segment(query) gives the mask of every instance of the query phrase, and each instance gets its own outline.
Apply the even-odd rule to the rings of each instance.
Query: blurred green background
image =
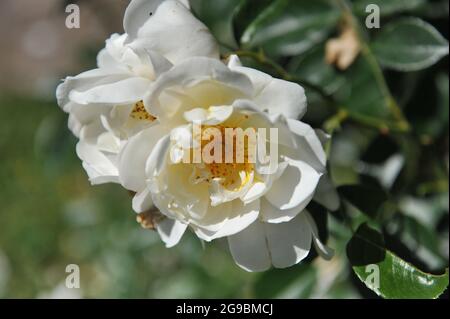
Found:
[[[339,215],[328,215],[329,243],[336,251],[336,256],[330,263],[311,257],[300,265],[286,270],[273,270],[260,274],[245,273],[234,264],[225,242],[219,241],[203,246],[192,234],[186,234],[181,243],[173,249],[166,249],[156,234],[140,227],[130,206],[130,197],[120,186],[111,185],[92,187],[75,153],[76,140],[67,129],[67,116],[57,106],[54,97],[55,87],[62,78],[95,67],[95,54],[103,45],[104,40],[111,32],[122,32],[121,19],[128,0],[77,1],[81,9],[81,29],[65,29],[65,5],[74,1],[50,0],[2,0],[0,4],[0,35],[4,42],[0,52],[0,298],[266,298],[351,298],[376,297],[356,279],[347,260],[345,247],[352,235]],[[338,128],[332,145],[330,167],[333,179],[338,186],[363,181],[370,183],[376,180],[391,193],[398,206],[395,213],[388,211],[383,216],[390,221],[383,228],[388,247],[423,270],[440,274],[448,263],[448,56],[425,71],[405,73],[387,71],[386,77],[414,130],[413,134],[406,136],[392,136],[351,121]],[[276,61],[306,78],[318,70],[320,86],[325,80],[342,87],[352,80],[352,73],[328,73],[314,63],[325,65],[324,60],[314,60],[312,53],[324,45],[324,38],[293,58],[280,55],[275,49],[267,51]],[[226,12],[232,13],[239,1],[229,0],[193,1],[195,11],[222,39],[224,45],[233,37]],[[431,23],[448,39],[448,1],[430,1],[433,5],[415,8],[422,17]],[[325,127],[334,114],[314,92],[307,90],[311,106],[306,120],[318,127]],[[65,289],[65,269],[68,264],[78,264],[81,271],[81,289]],[[357,225],[367,218],[354,208],[349,210],[352,224]],[[224,54],[234,49],[232,44],[223,46]],[[336,34],[336,27],[326,31],[326,37]]]

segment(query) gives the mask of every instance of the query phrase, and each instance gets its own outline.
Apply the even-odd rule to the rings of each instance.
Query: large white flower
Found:
[[[145,110],[142,101],[151,83],[174,65],[194,56],[202,56],[219,59],[217,44],[206,27],[194,17],[189,8],[188,1],[182,0],[132,0],[125,13],[124,26],[126,33],[122,35],[114,34],[106,42],[106,47],[98,54],[97,63],[99,68],[66,79],[57,89],[58,104],[69,114],[69,127],[80,140],[77,146],[77,152],[93,184],[109,182],[119,182],[117,163],[117,156],[126,140],[143,129],[153,125],[154,117]]]
[[[183,61],[160,76],[152,85],[144,100],[146,110],[158,119],[152,126],[143,130],[128,141],[119,156],[119,177],[123,185],[137,194],[133,201],[133,208],[139,213],[145,212],[154,204],[164,216],[156,222],[157,229],[168,248],[176,245],[187,228],[191,228],[200,239],[208,241],[227,236],[231,252],[237,264],[248,271],[263,271],[272,266],[283,268],[296,264],[307,256],[313,243],[320,254],[326,258],[330,257],[331,251],[321,243],[318,237],[316,225],[306,208],[313,198],[331,209],[337,209],[338,199],[326,176],[326,156],[323,146],[326,135],[297,120],[306,112],[306,97],[302,88],[298,84],[276,79],[259,71],[241,66],[237,57],[232,57],[228,66],[215,59],[197,57]],[[276,164],[257,161],[253,163],[249,161],[226,163],[186,163],[181,159],[194,151],[196,138],[192,128],[193,124],[200,122],[206,128],[215,128],[220,130],[228,128],[254,129],[261,128],[278,128],[278,138],[275,142],[267,140],[271,147],[276,144],[278,155]],[[202,149],[205,145],[197,143],[196,147]]]

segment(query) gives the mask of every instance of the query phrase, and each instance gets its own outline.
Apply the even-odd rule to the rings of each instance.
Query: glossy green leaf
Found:
[[[314,84],[324,89],[329,95],[335,92],[345,84],[346,80],[342,73],[332,66],[325,62],[325,45],[320,45],[311,50],[307,53],[293,59],[289,65],[289,72],[302,80],[304,80]]]
[[[400,258],[391,252],[385,249],[383,242],[382,235],[365,224],[362,224],[357,231],[347,246],[347,254],[355,272],[359,279],[370,289],[383,298],[394,299],[431,299],[438,298],[445,290],[448,286],[449,282],[449,275],[448,270],[442,275],[434,275],[423,272]]]
[[[340,12],[332,5],[330,1],[322,0],[275,0],[253,20],[242,33],[241,43],[244,47],[251,48],[263,48],[265,52],[272,56],[292,56],[300,54],[308,50],[325,39],[331,30],[334,29],[340,16]]]
[[[234,33],[236,40],[240,43],[242,38],[244,34],[247,30],[253,23],[257,23],[257,19],[262,17],[261,13],[264,11],[272,4],[273,0],[243,0],[238,7],[236,11],[233,19],[233,23]]]
[[[387,194],[381,189],[373,186],[365,185],[350,185],[348,186],[342,186],[338,188],[339,194],[346,200],[362,212],[367,215],[373,219],[376,219],[381,208],[388,198]]]
[[[449,79],[448,75],[444,74],[440,74],[436,79],[437,95],[438,100],[436,104],[436,108],[435,112],[431,113],[432,117],[428,119],[423,119],[415,123],[416,130],[422,135],[426,136],[430,136],[434,138],[438,138],[441,134],[445,133],[445,129],[448,127],[449,121]]]
[[[446,265],[445,258],[442,256],[441,241],[439,234],[434,228],[429,228],[419,222],[415,219],[407,216],[402,216],[400,228],[401,229],[400,236],[402,242],[422,261],[431,269],[440,269]]]
[[[242,0],[190,0],[191,7],[193,12],[204,24],[206,24],[220,44],[230,47],[236,47],[236,42],[234,38],[233,31],[232,21],[235,10],[238,8]]]
[[[380,33],[374,40],[371,45],[374,53],[382,64],[387,67],[400,71],[415,71],[427,68],[434,64],[449,53],[449,49],[448,42],[433,26],[422,20],[417,18],[403,18],[383,27]]]
[[[433,1],[427,1],[427,5],[422,8],[420,8],[420,12],[419,10],[420,15],[429,19],[448,19],[449,15],[449,1],[447,0],[437,0]]]
[[[259,277],[254,286],[254,291],[255,297],[260,299],[277,298],[289,299],[296,298],[307,298],[311,296],[317,280],[317,271],[311,264],[302,264],[286,269],[272,269],[266,272]]]
[[[392,120],[392,114],[388,99],[387,99],[379,85],[366,57],[360,56],[345,74],[347,80],[346,85],[341,88],[337,94],[338,99],[342,105],[352,116],[357,117],[382,119],[388,121]]]

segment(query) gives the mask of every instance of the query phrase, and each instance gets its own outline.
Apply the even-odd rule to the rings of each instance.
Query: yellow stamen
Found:
[[[234,128],[221,125],[217,125],[215,126],[202,126],[203,136],[208,135],[208,129],[213,128],[220,130],[222,137],[222,159],[220,163],[213,162],[211,163],[205,163],[205,167],[209,172],[212,179],[219,178],[222,180],[221,185],[227,188],[231,188],[235,191],[239,190],[249,182],[251,174],[254,170],[254,164],[250,162],[250,156],[251,149],[249,146],[249,140],[247,137],[237,145],[238,141],[236,135],[236,131],[234,131],[233,140],[233,163],[226,163],[226,138],[225,129],[229,128],[234,129]],[[211,135],[209,139],[202,139],[201,143],[202,153],[205,146],[212,142],[215,137]],[[244,160],[242,163],[238,163],[237,156],[237,149],[244,150]],[[245,179],[241,181],[240,172],[245,172]]]
[[[158,119],[149,113],[147,111],[144,105],[143,101],[140,101],[135,104],[133,109],[130,115],[131,118],[138,120],[143,120],[152,122]]]

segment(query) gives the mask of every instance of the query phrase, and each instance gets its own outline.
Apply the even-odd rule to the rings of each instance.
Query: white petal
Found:
[[[133,210],[137,213],[141,213],[145,212],[149,210],[153,207],[153,203],[151,195],[149,188],[145,187],[142,191],[137,193],[133,198],[132,204]]]
[[[243,171],[239,172],[239,176],[241,180],[241,185],[243,185],[238,191],[230,190],[222,185],[219,179],[214,179],[210,182],[209,193],[210,191],[211,206],[218,206],[224,203],[232,201],[239,198],[243,199],[253,185],[254,177],[254,171],[247,175],[247,173]]]
[[[230,118],[233,113],[233,106],[211,106],[208,110],[208,114],[207,119],[205,123],[207,125],[217,125],[224,122]]]
[[[273,78],[269,75],[260,71],[253,69],[239,66],[235,59],[231,59],[229,65],[231,69],[241,72],[249,77],[254,85],[255,91],[254,101],[258,104],[262,111],[266,111],[270,114],[282,114],[288,118],[295,119],[303,116],[306,112],[306,96],[303,88],[295,83]]]
[[[125,12],[124,21],[124,29],[128,35],[130,39],[136,39],[139,29],[154,15],[156,11],[159,6],[164,0],[132,0],[129,4]],[[186,8],[190,8],[189,0],[179,0]]]
[[[94,167],[90,165],[86,162],[83,162],[82,165],[89,177],[89,182],[90,180],[91,185],[100,185],[108,183],[115,183],[119,184],[118,176],[107,175],[103,175],[102,173],[97,171]]]
[[[311,227],[306,215],[302,213],[291,221],[286,223],[274,224],[265,223],[258,220],[241,232],[228,238],[230,249],[236,263],[242,268],[248,271],[265,271],[272,265],[277,268],[286,268],[297,264],[309,255],[313,235]]]
[[[207,91],[196,92],[196,94],[203,94],[201,98],[206,99],[210,102],[219,102],[215,105],[222,105],[223,95],[232,102],[237,98],[248,97],[253,93],[253,87],[248,77],[238,72],[232,71],[218,60],[199,57],[195,57],[176,65],[170,70],[159,77],[151,87],[144,100],[144,104],[152,106],[152,114],[158,117],[162,121],[169,117],[173,117],[178,110],[169,109],[163,98],[168,98],[162,93],[176,94],[176,89],[184,88],[184,91],[203,83],[208,83],[221,92],[216,92],[219,96],[217,101],[211,92]],[[185,112],[192,110],[192,104],[190,108],[182,109],[181,118]],[[172,99],[181,99],[177,96],[172,96]]]
[[[304,210],[309,202],[305,201],[304,204],[295,207],[290,209],[285,210],[281,210],[270,203],[267,199],[263,198],[261,201],[261,218],[264,222],[277,224],[278,223],[283,223],[291,221],[293,219],[300,213]]]
[[[57,87],[56,94],[57,99],[59,107],[63,107],[70,102],[69,95],[72,90],[84,91],[99,85],[111,83],[123,80],[129,77],[127,73],[119,70],[101,69],[96,69],[84,72],[74,77],[68,77]]]
[[[255,182],[251,187],[246,194],[242,197],[242,201],[245,203],[250,203],[258,199],[265,194],[267,190],[267,185],[263,182]]]
[[[98,149],[102,152],[114,154],[118,154],[120,151],[121,147],[121,143],[120,139],[119,139],[111,133],[109,132],[105,132],[98,137],[97,144]]]
[[[109,106],[99,105],[88,105],[90,106],[81,105],[71,102],[66,105],[71,109],[67,111],[69,111],[71,116],[74,116],[78,122],[84,126],[89,124],[100,119],[102,115],[107,114],[112,110]]]
[[[274,182],[281,177],[288,165],[287,161],[277,164],[277,166],[274,165],[270,166],[266,166],[262,174],[257,175],[256,181],[248,192],[242,199],[246,203],[253,200],[262,198],[266,201],[263,197],[271,189]],[[261,167],[258,167],[258,164],[256,164],[256,171],[261,170]],[[267,175],[266,172],[274,172]]]
[[[304,211],[305,217],[311,228],[311,230],[313,237],[313,241],[315,248],[320,256],[324,259],[326,260],[330,260],[333,258],[334,254],[334,250],[328,247],[321,242],[319,236],[318,230],[315,221],[307,211]]]
[[[190,9],[190,4],[189,0],[177,0],[180,2],[184,5],[189,9]]]
[[[117,61],[111,56],[106,48],[104,48],[98,53],[97,58],[97,64],[99,68],[104,69],[115,69],[117,66]]]
[[[300,206],[307,205],[313,196],[318,183],[322,174],[316,171],[315,169],[304,162],[286,158],[286,159],[289,164],[280,178],[274,182],[269,192],[265,196],[270,203],[281,210],[289,210]]]
[[[252,271],[259,272],[268,270],[271,266],[271,261],[266,239],[264,225],[260,221],[256,221],[241,232],[229,237],[228,238],[229,247],[232,255],[236,263],[242,268],[247,271]]]
[[[114,33],[106,40],[105,49],[110,57],[109,60],[114,60],[115,67],[119,67],[119,63],[123,58],[124,52],[126,48],[126,44],[125,43],[127,39],[128,35],[126,34],[120,34]],[[98,56],[98,62],[100,62]]]
[[[188,58],[196,56],[203,56],[218,59],[219,57],[218,45],[206,26],[197,19],[194,16],[187,7],[178,1],[168,0],[163,2],[158,6],[154,6],[158,1],[147,1],[147,4],[141,0],[141,8],[134,8],[135,13],[131,14],[130,6],[126,16],[125,25],[127,31],[130,35],[130,40],[133,41],[133,46],[141,46],[159,53],[164,56],[174,64],[176,64]],[[146,14],[148,19],[142,24]],[[153,16],[149,16],[151,10]]]
[[[229,57],[228,64],[228,65],[230,68],[241,67],[243,66],[238,56],[236,55],[232,55]]]
[[[69,94],[69,98],[73,101],[81,105],[94,104],[128,104],[135,103],[142,100],[151,83],[148,79],[137,77],[119,81],[114,83],[96,86],[94,88],[84,91],[78,91],[74,90]]]
[[[162,240],[166,245],[167,248],[171,248],[178,244],[187,228],[188,225],[182,223],[168,218],[166,218],[161,221],[157,223],[156,227],[159,234]]]
[[[230,118],[234,110],[233,106],[212,106],[207,109],[201,108],[196,108],[191,110],[184,113],[184,119],[190,123],[196,122],[205,125],[217,125],[224,122]]]
[[[75,114],[69,114],[68,123],[68,127],[71,132],[75,135],[75,137],[79,138],[82,128],[82,123],[73,115]]]
[[[192,133],[192,129],[191,125],[185,125],[183,126],[177,127],[170,132],[170,140],[172,144],[170,148],[170,153],[171,163],[176,164],[182,162],[186,154],[190,155],[190,151],[194,144]]]
[[[208,117],[208,112],[206,109],[200,108],[196,108],[186,112],[185,111],[183,115],[185,120],[190,123],[196,122],[200,122],[202,123],[206,121]]]
[[[149,60],[148,61],[149,64],[151,64],[154,73],[156,77],[169,70],[173,66],[172,63],[163,56],[160,54],[156,52],[148,50],[145,51],[145,56],[147,56]]]
[[[131,68],[132,72],[134,75],[146,78],[150,80],[153,80],[163,73],[169,70],[173,65],[165,57],[154,51],[148,50],[144,48],[134,48],[131,46],[127,51],[132,52],[129,54],[134,54],[137,60],[133,62],[132,60],[127,63]],[[122,62],[126,62],[125,60]]]
[[[192,219],[191,224],[198,236],[203,239],[209,241],[209,237],[220,230],[226,222],[233,214],[233,202],[228,202],[217,207],[213,207],[208,204],[205,206],[205,210],[200,214],[196,214],[196,216],[191,216]]]
[[[132,39],[136,38],[139,30],[150,18],[150,17],[154,15],[158,6],[165,0],[132,0],[129,4],[125,12],[124,19],[124,29],[128,36]]]
[[[96,180],[95,184],[99,184],[101,180],[102,181],[116,181],[119,174],[117,168],[113,162],[101,152],[98,149],[98,148],[83,141],[79,141],[77,145],[76,149],[78,157],[83,160],[83,166],[86,170],[89,176],[91,181]]]
[[[302,122],[296,120],[288,119],[288,124],[289,128],[295,137],[295,141],[297,146],[297,155],[295,158],[299,159],[307,163],[313,167],[317,170],[321,172],[325,172],[327,157],[323,147],[322,142],[314,129],[310,126]]]
[[[91,144],[96,145],[98,139],[101,134],[105,133],[105,130],[101,123],[102,122],[97,120],[92,122],[87,125],[84,125],[81,131],[80,132],[80,139],[85,141]]]
[[[145,173],[146,163],[153,149],[157,143],[163,136],[161,128],[157,125],[154,125],[130,139],[120,154],[119,163],[120,180],[123,186],[127,189],[136,192],[138,192],[145,188],[146,184],[146,178]]]
[[[309,253],[311,247],[312,235],[310,226],[303,212],[290,222],[277,224],[273,224],[265,223],[264,225],[272,263],[277,268],[286,268],[295,265],[305,258],[306,258]]]
[[[212,240],[224,237],[231,236],[242,231],[250,225],[255,222],[259,215],[260,206],[260,202],[261,201],[257,200],[245,205],[239,200],[237,200],[232,203],[232,216],[227,217],[227,218],[224,222],[220,224],[219,230],[215,232],[206,230],[199,227],[195,227],[194,229],[197,235],[202,239],[206,241],[212,241]],[[207,214],[212,213],[209,209]],[[216,210],[221,208],[220,207],[216,207]]]
[[[151,151],[150,155],[149,155],[145,164],[145,172],[146,176],[151,176],[159,174],[163,167],[166,165],[165,158],[169,149],[170,143],[170,136],[166,135],[159,139]]]
[[[172,163],[177,164],[182,162],[185,156],[185,150],[179,146],[175,145],[171,148],[170,153],[171,164]]]

